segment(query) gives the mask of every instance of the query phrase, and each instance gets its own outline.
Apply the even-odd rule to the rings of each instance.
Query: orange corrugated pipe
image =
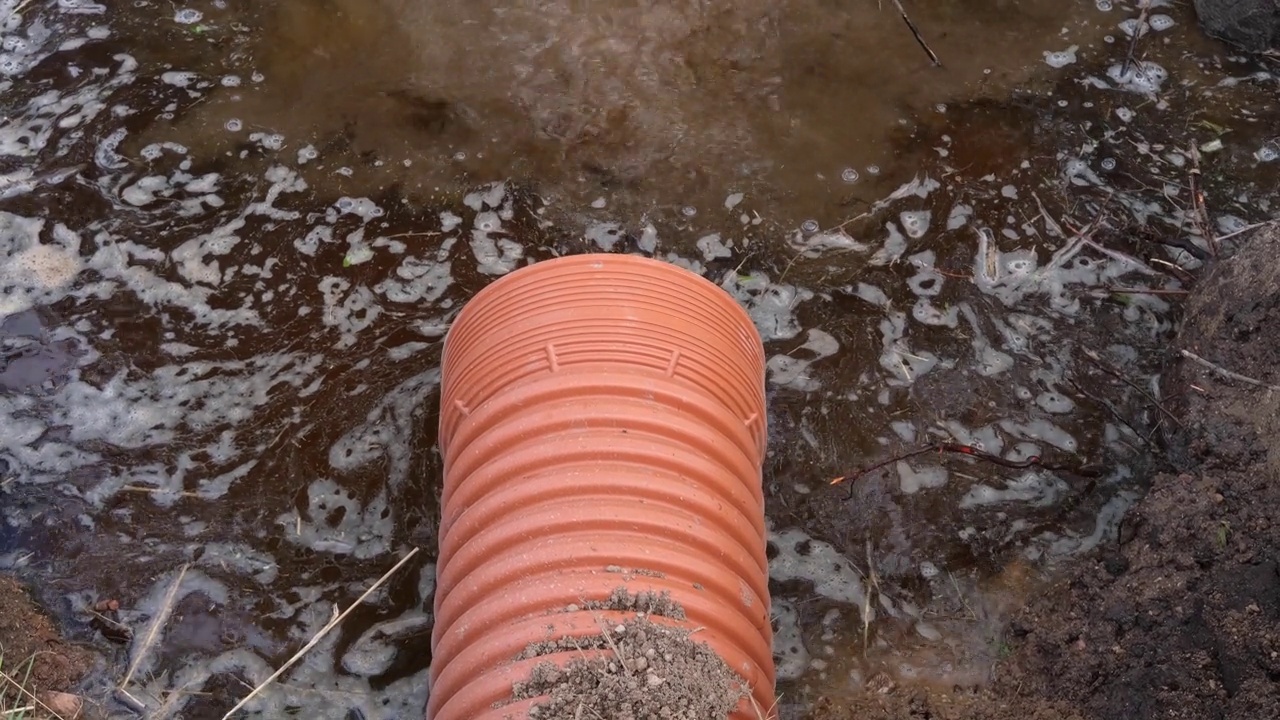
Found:
[[[773,715],[774,679],[761,470],[766,445],[765,360],[761,339],[748,315],[722,288],[678,266],[635,256],[591,253],[538,262],[497,280],[477,294],[457,317],[444,343],[439,440],[445,469],[427,720],[477,720],[526,717],[537,699],[511,703],[512,686],[549,658],[565,664],[579,654],[516,660],[530,643],[599,634],[599,611],[565,611],[588,600],[604,601],[621,585],[632,593],[667,591],[688,615],[682,623],[723,660],[750,690],[729,717],[744,720]],[[624,575],[605,570],[616,566],[646,571]],[[611,622],[627,614],[610,611]]]

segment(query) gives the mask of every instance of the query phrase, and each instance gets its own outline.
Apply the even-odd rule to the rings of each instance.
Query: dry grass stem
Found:
[[[415,547],[382,576],[367,590],[342,612],[338,614],[328,623],[303,647],[270,676],[251,691],[223,716],[221,720],[229,720],[232,716],[290,668],[339,624],[419,552],[419,548]]]

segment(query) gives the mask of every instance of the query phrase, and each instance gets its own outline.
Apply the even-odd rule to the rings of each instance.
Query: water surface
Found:
[[[96,4],[4,1],[0,208],[0,566],[35,577],[79,635],[95,638],[94,602],[119,597],[134,635],[97,683],[104,695],[136,661],[127,689],[159,717],[201,717],[227,709],[415,546],[423,551],[249,709],[268,718],[298,707],[317,717],[416,718],[425,702],[440,466],[434,447],[440,342],[457,310],[485,283],[526,263],[573,251],[635,252],[679,263],[720,283],[752,313],[769,349],[771,451],[765,474],[782,712],[800,717],[809,697],[855,690],[882,673],[904,681],[974,684],[999,670],[1002,621],[1060,558],[1104,550],[1140,487],[1161,427],[1161,346],[1175,325],[1179,294],[1212,236],[1276,215],[1276,78],[1242,60],[1218,59],[1181,8],[1161,7],[1122,74],[1135,8],[1107,3],[938,3],[908,11],[944,64],[935,68],[893,10],[872,3],[532,2],[510,4],[313,1]],[[825,480],[917,445],[940,440],[972,444],[1015,461],[1033,455],[1105,469],[1095,477],[922,455],[835,489]],[[1207,226],[1193,213],[1188,179],[1199,162],[1211,213]],[[1219,138],[1222,150],[1190,151]]]

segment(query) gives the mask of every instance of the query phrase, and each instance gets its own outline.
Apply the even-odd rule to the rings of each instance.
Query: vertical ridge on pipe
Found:
[[[538,263],[505,276],[478,293],[457,318],[444,343],[439,442],[445,465],[428,719],[435,720],[489,720],[512,712],[496,705],[540,658],[515,660],[530,642],[598,633],[598,611],[572,610],[587,601],[606,601],[615,590],[666,592],[685,611],[685,619],[653,618],[691,631],[730,666],[761,708],[772,708],[774,675],[760,470],[765,450],[764,351],[751,319],[726,292],[698,275],[662,262],[624,255],[579,255]],[[735,720],[758,717],[745,699],[731,716]],[[648,571],[625,578],[607,569],[620,566]]]

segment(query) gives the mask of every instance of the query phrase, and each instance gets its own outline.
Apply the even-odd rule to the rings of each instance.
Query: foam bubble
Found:
[[[721,287],[745,307],[765,342],[795,338],[802,329],[795,314],[800,304],[815,297],[811,291],[788,284],[774,284],[764,272],[754,271],[749,274],[728,273],[722,283]]]
[[[1148,23],[1152,29],[1159,32],[1171,29],[1177,23],[1172,17],[1166,14],[1153,14],[1149,16]]]
[[[177,23],[187,25],[198,23],[203,19],[203,13],[199,10],[188,8],[176,9],[173,19]]]
[[[813,392],[820,388],[820,383],[808,373],[814,363],[833,355],[839,350],[839,343],[828,333],[819,329],[813,328],[808,330],[806,342],[793,353],[775,355],[769,358],[766,364],[769,382],[774,385],[804,392]],[[798,351],[809,351],[802,354]],[[805,359],[804,354],[810,355]]]
[[[905,461],[901,461],[896,464],[896,469],[898,473],[900,490],[905,494],[913,494],[925,489],[935,489],[945,486],[949,474],[946,469],[939,466],[927,466],[917,469]]]
[[[706,261],[711,261],[720,258],[725,258],[732,257],[733,253],[731,249],[726,243],[722,241],[720,234],[710,234],[699,239],[696,244]]]
[[[1061,51],[1048,51],[1044,52],[1044,60],[1046,64],[1055,69],[1064,67],[1077,62],[1077,52],[1080,46],[1072,45],[1067,50]]]
[[[183,71],[172,71],[161,74],[161,80],[167,84],[182,88],[186,88],[197,81],[198,77],[195,73]]]
[[[775,662],[775,672],[778,680],[800,680],[810,665],[810,654],[804,643],[799,614],[794,605],[790,601],[778,599],[772,603],[771,618],[775,628],[773,636],[773,654]]]
[[[769,531],[768,542],[779,551],[769,562],[769,574],[771,581],[784,582],[795,580],[806,580],[813,583],[813,592],[817,595],[861,609],[865,600],[865,590],[859,573],[852,562],[829,543],[811,537],[802,530],[793,528],[781,531]]]
[[[920,239],[925,235],[929,227],[932,215],[931,211],[927,210],[919,211],[907,211],[900,213],[899,218],[904,231],[909,238],[914,239]]]
[[[1147,95],[1154,95],[1159,92],[1163,83],[1168,77],[1167,71],[1160,65],[1151,61],[1136,61],[1129,64],[1127,72],[1122,64],[1118,63],[1110,66],[1107,72],[1108,77],[1122,89],[1132,92]]]

